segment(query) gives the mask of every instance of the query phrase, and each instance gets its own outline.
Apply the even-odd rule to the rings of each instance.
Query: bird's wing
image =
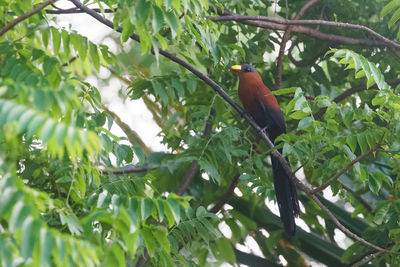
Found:
[[[261,108],[263,112],[263,116],[265,116],[272,125],[270,125],[271,130],[276,131],[277,136],[283,133],[286,133],[285,121],[283,115],[276,98],[274,95],[270,94],[270,91],[265,87],[260,90],[256,90],[260,94],[257,98],[258,104]]]

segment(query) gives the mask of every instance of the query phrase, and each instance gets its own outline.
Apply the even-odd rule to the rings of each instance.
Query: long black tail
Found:
[[[277,158],[271,157],[273,172],[274,184],[277,201],[279,207],[280,217],[283,223],[286,234],[291,236],[295,235],[296,231],[295,217],[299,217],[300,211],[296,189],[294,183],[290,179],[283,168],[283,167]]]

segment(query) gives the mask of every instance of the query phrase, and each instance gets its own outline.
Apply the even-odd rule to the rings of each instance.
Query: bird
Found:
[[[238,96],[245,110],[254,120],[260,128],[265,129],[271,141],[274,143],[277,137],[286,132],[285,120],[276,98],[263,82],[259,73],[254,67],[248,64],[236,65],[231,67],[230,71],[238,74],[239,78]],[[274,186],[277,202],[279,209],[280,217],[284,227],[285,233],[290,236],[295,236],[296,230],[295,217],[299,217],[300,209],[296,189],[293,182],[286,173],[278,158],[271,156]],[[277,150],[282,154],[282,149]],[[285,160],[289,163],[287,156]]]

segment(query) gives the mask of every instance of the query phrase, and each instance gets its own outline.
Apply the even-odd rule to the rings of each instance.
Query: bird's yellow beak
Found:
[[[233,65],[230,70],[232,72],[240,72],[241,70],[241,65]]]

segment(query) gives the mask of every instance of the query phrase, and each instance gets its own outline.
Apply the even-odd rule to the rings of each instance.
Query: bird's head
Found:
[[[250,72],[257,72],[257,70],[252,66],[248,64],[244,64],[242,65],[235,65],[231,67],[230,71],[233,72],[243,73]]]

